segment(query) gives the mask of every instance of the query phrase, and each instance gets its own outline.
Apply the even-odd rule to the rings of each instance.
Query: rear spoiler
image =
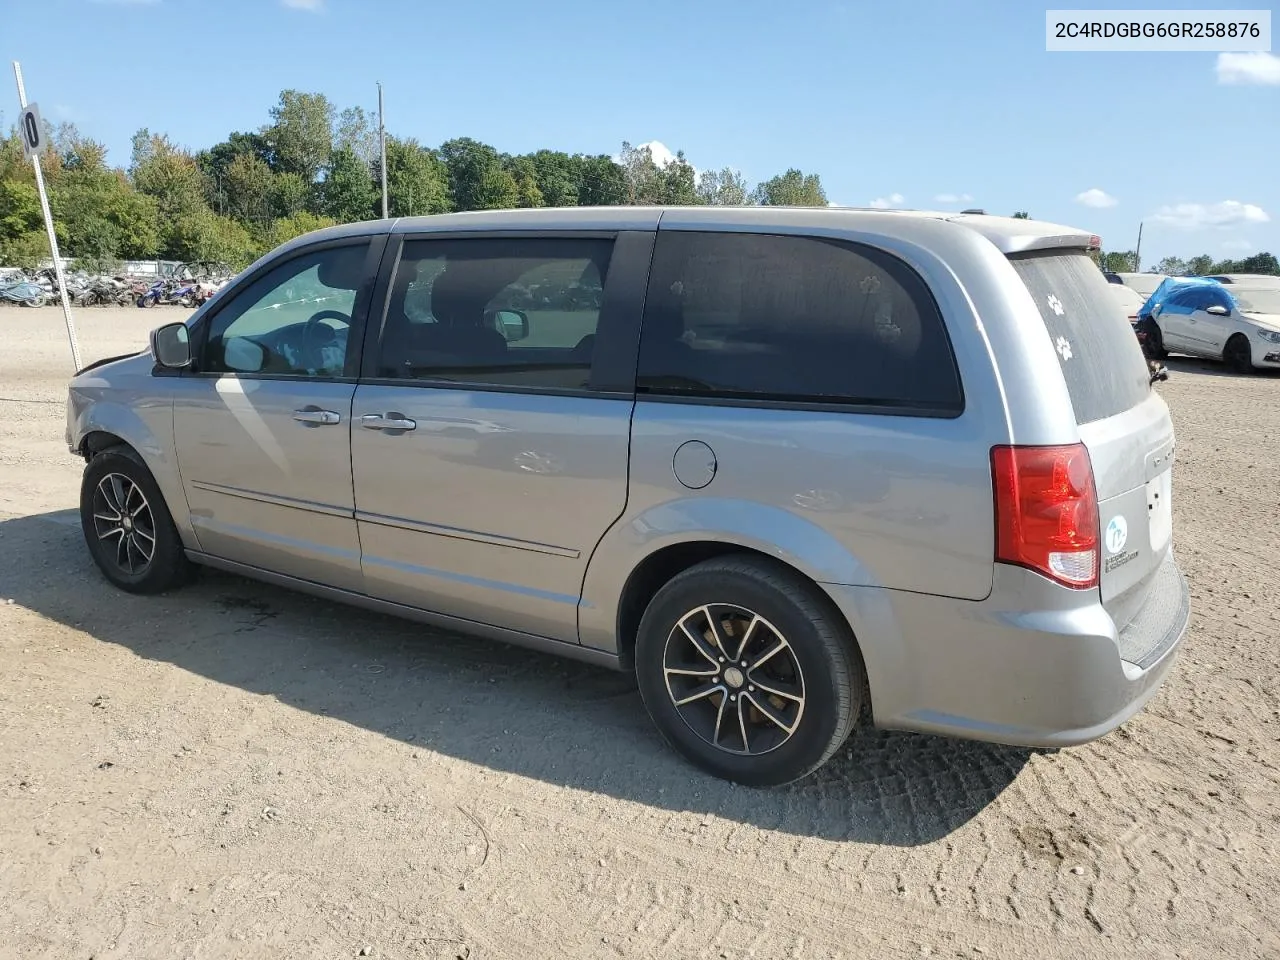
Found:
[[[1101,249],[1101,240],[1099,236],[1061,225],[1039,221],[973,214],[960,214],[946,219],[962,224],[987,238],[1004,254],[1011,255],[1047,250],[1078,250],[1091,251]]]

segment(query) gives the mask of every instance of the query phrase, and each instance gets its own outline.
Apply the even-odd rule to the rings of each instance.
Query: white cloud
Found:
[[[1118,204],[1118,200],[1099,188],[1091,188],[1076,195],[1075,201],[1085,206],[1096,209],[1103,209],[1113,207]]]
[[[878,209],[887,209],[901,206],[905,201],[905,197],[899,193],[893,193],[886,197],[877,198],[870,201],[870,207]]]
[[[1270,222],[1270,216],[1259,206],[1232,200],[1210,204],[1188,203],[1163,206],[1154,212],[1150,219],[1156,222],[1182,229],[1222,228],[1248,224]]]
[[[935,202],[946,204],[966,203],[974,200],[973,196],[967,193],[939,193],[934,198]]]
[[[324,0],[282,0],[284,6],[295,9],[316,13],[320,12],[324,6]]]
[[[1219,53],[1216,65],[1217,80],[1219,84],[1230,85],[1280,85],[1280,58],[1274,54],[1265,52],[1246,52],[1242,53]]]

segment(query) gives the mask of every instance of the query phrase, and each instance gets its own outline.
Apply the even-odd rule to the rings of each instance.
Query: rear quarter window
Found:
[[[1140,346],[1124,313],[1117,308],[1115,296],[1087,253],[1024,254],[1009,258],[1037,306],[1042,321],[1051,339],[1074,407],[1077,423],[1085,424],[1119,414],[1143,402],[1151,392],[1149,372]]]
[[[733,400],[857,406],[929,416],[957,416],[964,409],[961,383],[945,324],[925,282],[904,263],[882,251],[848,242],[812,237],[755,234],[675,231],[658,234],[642,329],[637,387],[642,394]]]

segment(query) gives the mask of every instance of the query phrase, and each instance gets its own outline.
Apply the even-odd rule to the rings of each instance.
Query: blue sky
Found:
[[[540,148],[615,154],[623,140],[680,148],[698,169],[733,165],[753,183],[792,166],[820,174],[832,203],[1014,212],[1093,229],[1110,249],[1131,249],[1142,220],[1144,267],[1166,254],[1234,256],[1280,247],[1280,57],[1202,53],[1046,53],[1044,5],[1015,0],[869,0],[650,0],[644,5],[581,0],[130,0],[12,0],[4,17],[4,60],[21,59],[29,94],[52,120],[68,119],[108,145],[113,162],[127,163],[130,134],[145,125],[194,148],[212,144],[232,130],[257,129],[284,86],[324,92],[338,105],[376,108],[376,80],[385,85],[388,130],[432,144],[466,134],[513,153]],[[12,80],[0,108],[8,126],[18,110]],[[1212,8],[1216,4],[1164,2],[1126,8]],[[1054,8],[1102,7],[1057,0]]]

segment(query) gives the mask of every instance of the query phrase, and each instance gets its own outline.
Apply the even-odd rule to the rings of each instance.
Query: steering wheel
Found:
[[[322,322],[326,320],[337,320],[349,328],[352,319],[342,312],[334,310],[322,310],[309,318],[303,327],[300,349],[304,363],[310,369],[319,370],[324,367],[322,349],[337,342],[337,331],[332,327]],[[318,340],[316,334],[323,327],[326,339]]]

